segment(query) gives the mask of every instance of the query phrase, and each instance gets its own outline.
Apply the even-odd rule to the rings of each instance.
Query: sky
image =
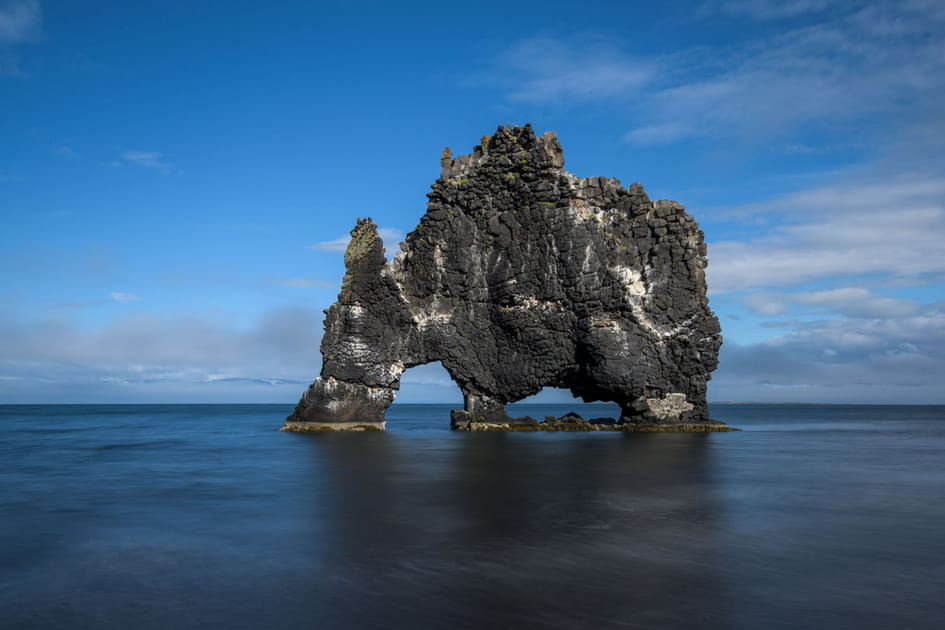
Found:
[[[294,402],[319,372],[323,313],[340,290],[345,239],[359,216],[376,220],[390,255],[423,214],[444,145],[464,154],[499,125],[531,123],[539,134],[553,128],[563,145],[567,170],[583,177],[601,175],[643,184],[652,199],[677,199],[698,220],[708,241],[710,305],[720,318],[725,342],[709,391],[709,402],[945,403],[945,3],[937,0],[875,2],[816,0],[717,0],[645,2],[388,2],[364,0],[252,2],[0,0],[0,402]],[[405,372],[399,402],[461,401],[442,366],[434,364]]]

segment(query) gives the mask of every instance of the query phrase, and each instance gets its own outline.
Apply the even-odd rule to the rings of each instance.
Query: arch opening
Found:
[[[610,402],[600,402],[588,403],[573,395],[569,389],[557,387],[545,387],[538,393],[516,402],[505,405],[510,416],[531,416],[539,419],[549,416],[560,417],[570,413],[576,413],[585,419],[606,418],[619,419],[621,414],[620,406],[616,403]]]
[[[392,405],[405,404],[443,404],[462,405],[463,396],[458,386],[440,361],[436,361],[415,366],[406,369],[403,373],[400,380],[400,388]]]
[[[441,432],[450,430],[450,410],[463,407],[463,393],[439,360],[431,363],[414,366],[405,370],[400,378],[400,387],[394,400],[385,413],[387,431],[392,433]]]

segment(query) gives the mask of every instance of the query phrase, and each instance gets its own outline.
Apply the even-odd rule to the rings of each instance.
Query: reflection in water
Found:
[[[223,629],[246,628],[695,628],[940,628],[945,617],[945,500],[945,433],[945,407],[871,407],[764,405],[713,406],[714,416],[746,431],[721,434],[469,434],[449,431],[449,406],[392,406],[388,434],[299,435],[276,432],[291,406],[0,406],[0,627],[7,628]],[[566,407],[530,410],[531,415],[563,415]]]
[[[357,626],[383,617],[390,626],[519,627],[626,625],[630,627],[724,625],[728,607],[712,543],[720,509],[707,482],[710,453],[705,435],[554,435],[474,434],[440,437],[450,448],[424,449],[423,444],[392,435],[336,435],[312,439],[313,467],[310,477],[318,487],[317,519],[328,520],[323,563],[334,572],[317,577],[312,586],[312,610],[330,614],[332,624]]]

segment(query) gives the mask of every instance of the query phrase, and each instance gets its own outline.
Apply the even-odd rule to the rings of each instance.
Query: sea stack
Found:
[[[283,430],[305,431],[385,429],[385,411],[394,399],[404,369],[439,360],[464,394],[464,409],[452,411],[452,427],[461,430],[550,430],[707,431],[728,430],[726,425],[709,419],[706,392],[722,341],[719,322],[707,303],[705,272],[707,252],[702,231],[680,203],[650,200],[638,182],[624,188],[617,179],[601,177],[580,178],[564,170],[563,151],[553,131],[536,136],[530,125],[498,128],[469,154],[456,157],[446,148],[441,157],[441,173],[428,195],[427,211],[389,264],[373,220],[358,219],[345,255],[346,272],[338,301],[328,309],[321,349],[323,361],[320,377],[307,390]],[[620,419],[588,421],[572,415],[543,421],[508,416],[504,406],[550,387],[566,388],[586,401],[614,401],[621,407]]]

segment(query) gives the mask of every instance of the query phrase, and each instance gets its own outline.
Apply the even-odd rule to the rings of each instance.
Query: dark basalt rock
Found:
[[[393,400],[404,369],[439,360],[464,392],[464,409],[453,411],[452,424],[456,429],[591,430],[718,430],[726,426],[707,420],[706,388],[722,342],[719,323],[708,305],[704,270],[707,263],[703,234],[681,205],[671,201],[651,201],[639,183],[623,188],[618,180],[601,177],[580,178],[564,171],[562,150],[553,131],[537,137],[529,127],[501,127],[470,154],[453,158],[448,148],[443,152],[441,177],[432,185],[426,213],[389,265],[373,220],[359,218],[345,255],[346,273],[338,301],[327,310],[321,377],[308,389],[284,429],[305,430],[384,428],[384,412]],[[535,394],[546,386],[567,388],[586,401],[615,401],[623,409],[620,421],[594,422],[566,417],[552,422],[508,417],[503,405]]]

